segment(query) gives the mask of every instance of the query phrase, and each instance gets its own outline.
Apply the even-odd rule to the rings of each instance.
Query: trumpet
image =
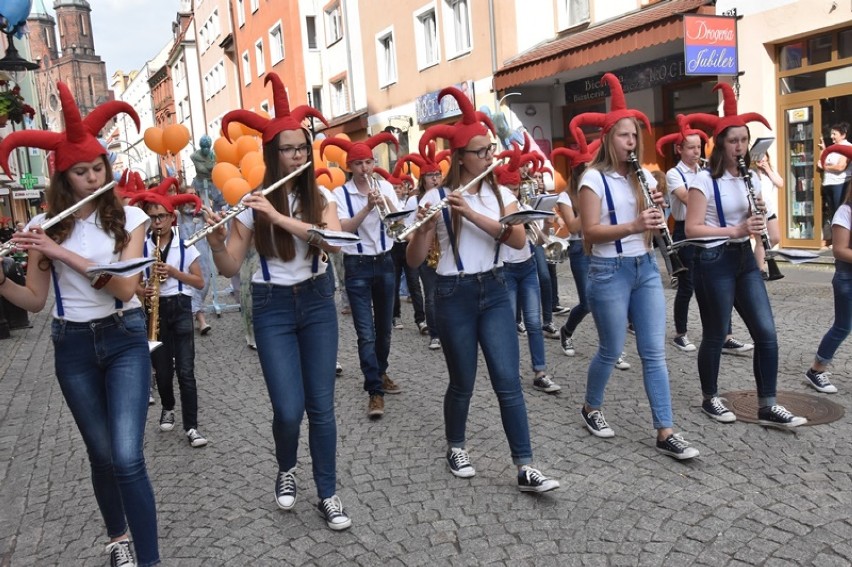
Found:
[[[405,228],[395,237],[397,241],[403,242],[408,236],[428,222],[436,215],[449,205],[449,195],[463,192],[475,186],[504,161],[496,160],[484,171],[475,177],[468,183],[453,190],[439,202],[429,208],[421,218]]]
[[[687,270],[680,259],[674,246],[673,240],[666,224],[663,222],[659,228],[660,235],[662,242],[660,248],[661,252],[670,260],[671,266],[670,276],[674,276]],[[650,188],[636,156],[635,152],[631,151],[628,156],[628,162],[634,171],[642,188],[645,201],[646,208],[654,207],[659,208],[654,201],[651,195]]]
[[[405,227],[403,218],[407,215],[398,215],[399,211],[392,212],[386,198],[381,189],[377,178],[373,175],[364,173],[364,179],[369,187],[369,193],[376,201],[376,208],[381,221],[385,226],[388,233],[392,238],[398,240],[398,235]]]
[[[740,175],[743,179],[746,185],[749,204],[752,215],[765,215],[765,211],[757,206],[756,195],[752,180],[751,171],[746,167],[744,156],[737,156],[737,167]],[[764,222],[760,235],[761,243],[766,253],[767,258],[775,255],[775,252],[771,250],[772,246],[770,240],[766,223]]]
[[[213,233],[217,229],[230,221],[248,208],[244,203],[240,203],[223,215],[220,220],[199,230],[184,242],[186,246],[192,245]],[[295,178],[313,164],[309,161],[304,164],[289,174],[268,187],[261,190],[259,194],[265,196],[281,187],[289,181]]]
[[[45,230],[57,224],[66,218],[72,215],[86,204],[94,200],[101,195],[115,188],[116,182],[112,181],[98,189],[90,195],[45,221],[40,228]],[[11,253],[15,248],[14,244],[11,240],[0,246],[0,257],[4,257]]]

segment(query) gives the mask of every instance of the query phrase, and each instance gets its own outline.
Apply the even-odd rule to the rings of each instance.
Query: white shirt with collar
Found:
[[[465,274],[472,274],[490,271],[495,267],[494,257],[497,243],[494,238],[467,219],[461,219],[460,234],[455,235],[459,242],[459,252]],[[477,194],[465,192],[463,196],[470,207],[475,211],[496,220],[505,215],[500,209],[496,196],[492,188],[487,182],[483,182]],[[441,255],[436,271],[438,275],[449,276],[459,274],[444,218],[444,212],[440,212],[436,228]],[[439,189],[432,189],[425,194],[421,202],[436,205],[441,199]],[[513,194],[507,188],[500,186],[499,188],[504,208],[517,201]],[[497,266],[501,266],[503,261],[498,258]],[[445,188],[445,195],[450,191]],[[448,208],[448,213],[452,216]]]
[[[116,310],[116,298],[104,289],[96,290],[92,287],[91,277],[81,274],[59,261],[54,261],[53,266],[64,311],[64,319],[74,322],[85,322],[107,317],[119,310],[126,310],[141,307],[141,302],[135,296]],[[97,264],[113,263],[120,259],[120,253],[114,252],[115,239],[100,227],[97,210],[87,218],[76,220],[73,229],[61,246]],[[125,230],[129,233],[141,225],[147,226],[150,222],[148,215],[140,208],[133,206],[125,206]],[[45,220],[45,214],[39,214],[28,223],[26,229],[43,224]],[[53,317],[58,317],[58,299],[53,310]]]
[[[674,195],[674,190],[683,187],[687,193],[692,181],[701,170],[697,165],[694,169],[690,169],[682,160],[675,166],[667,171],[666,178],[667,187],[669,188],[671,213],[673,217],[676,221],[685,221],[686,217],[686,204],[684,203]]]
[[[167,264],[184,273],[189,273],[189,268],[192,263],[199,258],[200,254],[194,245],[186,246],[183,251],[184,261],[181,267],[181,242],[177,227],[172,227],[171,231],[172,235],[164,261]],[[174,277],[168,277],[165,281],[160,283],[160,297],[169,297],[181,294],[188,296],[192,295],[192,287],[186,284],[179,286],[180,282]],[[144,246],[144,255],[149,258],[154,257],[156,245],[152,235],[147,236]],[[150,277],[150,267],[146,271],[146,277]]]
[[[750,215],[750,208],[746,185],[742,178],[732,175],[726,170],[722,177],[716,180],[719,190],[721,203],[725,220],[726,226],[733,227],[742,224]],[[713,227],[721,227],[717,208],[713,180],[708,170],[703,170],[695,177],[689,189],[700,190],[705,196],[707,203],[705,218],[705,225]],[[731,239],[732,242],[743,242],[750,238],[746,236],[736,239]],[[755,189],[756,196],[760,196],[760,188],[758,183]]]
[[[614,171],[603,172],[612,197],[616,218],[616,224],[623,224],[632,222],[637,216],[637,203],[635,193],[627,178]],[[601,171],[590,167],[584,173],[580,181],[580,191],[588,189],[593,191],[601,201],[600,214],[600,225],[612,225],[609,208],[605,195],[605,188]],[[645,232],[631,234],[621,239],[622,251],[622,256],[629,257],[635,257],[643,255],[650,251],[645,239]],[[611,241],[592,245],[592,255],[600,257],[619,257],[615,241]],[[643,169],[644,174],[650,189],[657,187],[656,181],[648,171]]]
[[[389,251],[395,240],[387,234],[386,229],[379,216],[377,207],[374,207],[366,216],[356,231],[361,240],[361,252],[359,252],[357,243],[340,248],[344,254],[376,255]],[[338,216],[341,221],[352,218],[368,204],[368,195],[359,192],[352,178],[333,193],[337,203]],[[399,210],[397,196],[391,185],[386,180],[376,180],[380,191],[385,196],[386,200]],[[347,204],[346,193],[351,200],[352,210],[352,215]],[[384,245],[383,247],[381,236],[384,232]]]

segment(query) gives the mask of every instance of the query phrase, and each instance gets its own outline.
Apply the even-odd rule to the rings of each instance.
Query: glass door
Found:
[[[785,246],[809,248],[818,248],[822,239],[821,228],[821,202],[814,161],[819,159],[816,135],[820,132],[819,125],[815,123],[814,107],[810,105],[801,105],[784,110],[786,145],[781,147],[782,173],[785,179],[784,209],[780,219],[782,223],[782,241]]]

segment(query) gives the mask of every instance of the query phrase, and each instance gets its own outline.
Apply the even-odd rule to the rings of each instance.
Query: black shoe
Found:
[[[461,478],[469,478],[475,476],[475,470],[470,461],[469,455],[464,449],[455,447],[447,451],[446,458],[452,474]]]
[[[614,437],[614,432],[609,426],[600,410],[594,410],[586,412],[585,408],[581,408],[581,414],[587,428],[595,437],[608,438]]]
[[[337,531],[344,530],[350,527],[352,522],[348,515],[347,515],[337,494],[333,496],[320,501],[318,505],[318,511],[324,518],[328,527],[333,530]]]
[[[736,421],[736,415],[724,405],[721,398],[717,397],[713,397],[702,402],[702,411],[715,420],[722,423],[731,423]]]
[[[540,493],[549,491],[558,488],[561,484],[557,481],[546,477],[539,471],[529,466],[524,465],[518,475],[518,487],[521,492],[533,492]]]
[[[806,377],[808,380],[809,385],[818,391],[824,393],[836,393],[837,389],[830,381],[831,372],[823,371],[820,372],[810,369],[806,373]]]
[[[770,407],[760,408],[758,411],[758,421],[761,425],[786,428],[792,428],[807,424],[807,419],[799,416],[795,416],[785,408],[779,405],[774,405]]]
[[[106,549],[110,556],[110,567],[136,567],[137,564],[132,554],[129,539],[108,543]]]
[[[688,460],[699,456],[699,451],[691,446],[678,434],[673,433],[664,440],[658,440],[656,443],[656,449],[663,454],[678,460]]]
[[[276,479],[275,488],[275,497],[277,505],[284,510],[291,510],[295,505],[297,493],[297,487],[294,473],[295,468],[288,471],[279,471]]]

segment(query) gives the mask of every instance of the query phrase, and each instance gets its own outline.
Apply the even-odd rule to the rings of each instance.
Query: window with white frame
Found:
[[[327,44],[330,45],[341,39],[343,36],[343,26],[341,10],[339,2],[325,9],[326,30],[327,38]]]
[[[332,97],[332,115],[336,117],[345,114],[349,112],[349,101],[347,88],[345,78],[331,83]]]
[[[318,86],[312,88],[311,92],[311,96],[310,105],[317,110],[321,112],[323,111],[322,96],[322,88]]]
[[[444,27],[445,39],[447,46],[447,55],[451,58],[470,52],[472,47],[470,15],[469,6],[469,0],[444,0],[445,9],[444,12],[444,22],[447,22]]]
[[[396,82],[397,78],[395,48],[393,32],[393,28],[389,28],[376,35],[376,46],[379,81],[380,88]]]
[[[250,57],[248,51],[244,51],[241,56],[242,73],[244,80],[244,85],[249,85],[252,79],[250,63]]]
[[[559,0],[559,5],[558,20],[560,24],[560,29],[566,29],[589,21],[590,17],[590,4],[589,0]]]
[[[259,0],[251,0],[250,2],[250,6],[252,13],[256,12],[259,8]]]
[[[429,67],[438,63],[440,59],[440,54],[437,27],[437,19],[434,4],[414,14],[415,24],[415,36],[418,66],[419,70]]]
[[[236,5],[237,16],[237,20],[238,26],[242,27],[245,23],[245,4],[244,0],[237,0]]]
[[[225,76],[224,61],[219,61],[204,78],[205,100],[209,100],[226,86]]]
[[[306,16],[305,20],[306,26],[306,33],[308,49],[312,50],[316,50],[318,47],[317,43],[316,20],[316,16]]]
[[[262,76],[265,72],[265,64],[264,53],[263,40],[261,39],[256,42],[255,47],[255,59],[257,76]]]
[[[284,43],[281,22],[279,21],[276,25],[271,28],[269,32],[270,56],[270,62],[273,66],[283,59],[285,55],[284,48]]]

